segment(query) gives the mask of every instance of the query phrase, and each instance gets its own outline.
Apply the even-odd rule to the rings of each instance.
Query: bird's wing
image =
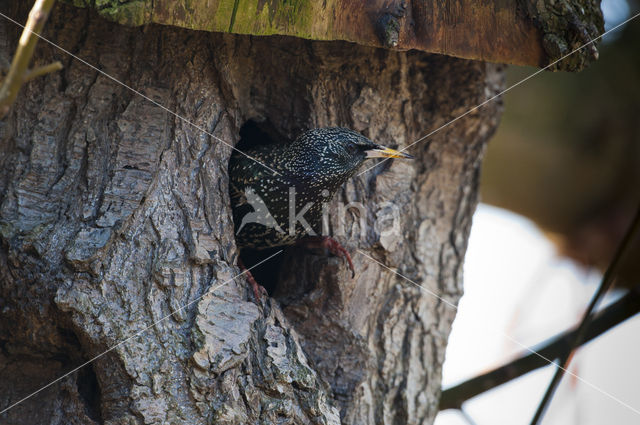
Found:
[[[247,155],[234,151],[231,156],[229,167],[229,172],[231,184],[231,190],[238,190],[244,193],[244,188],[249,186],[258,187],[258,183],[266,177],[273,177],[273,168],[279,159],[280,151],[277,147],[266,145],[268,146],[259,146],[247,151]],[[270,164],[267,166],[262,164]]]
[[[269,156],[274,153],[264,148],[260,147],[249,152],[252,158],[250,158],[243,154],[238,152],[234,152],[231,157],[229,167],[230,185],[230,194],[232,206],[237,207],[248,203],[246,197],[245,192],[247,187],[252,187],[258,190],[260,182],[264,179],[266,173],[272,173],[272,171],[261,164],[266,162],[271,163]]]

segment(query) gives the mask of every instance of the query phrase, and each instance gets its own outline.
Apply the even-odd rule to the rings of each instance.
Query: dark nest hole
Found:
[[[89,418],[101,424],[103,420],[101,410],[101,399],[102,395],[98,379],[93,364],[87,364],[76,371],[76,384],[78,393],[84,402],[85,412]],[[65,327],[57,327],[60,335],[67,345],[69,353],[75,353],[71,356],[65,355],[59,360],[69,367],[86,361],[85,357],[79,354],[83,352],[82,345],[75,332],[69,328]]]
[[[261,145],[288,143],[290,140],[283,135],[269,120],[259,121],[253,119],[249,119],[242,126],[239,131],[240,139],[235,147],[242,151]]]
[[[244,249],[240,250],[239,256],[243,264],[247,269],[251,269],[252,274],[258,283],[264,287],[271,296],[275,291],[285,255],[281,254],[275,256],[267,261],[263,261],[284,248],[278,247],[264,250]],[[281,143],[285,143],[289,141],[275,127],[271,122],[267,120],[260,122],[253,120],[249,120],[243,124],[240,130],[240,139],[236,146],[236,148],[242,151],[261,145],[265,145]],[[264,263],[258,265],[262,260]]]
[[[92,419],[100,423],[102,422],[101,410],[100,406],[101,400],[101,393],[98,380],[92,365],[88,365],[78,371],[77,381],[77,387],[79,395],[81,396],[85,403],[87,416]]]
[[[5,359],[4,368],[0,374],[0,393],[4,398],[2,408],[8,407],[7,411],[0,415],[0,424],[25,424],[59,422],[51,420],[51,416],[54,412],[83,413],[95,423],[104,423],[101,409],[102,391],[93,364],[87,364],[88,358],[77,335],[69,326],[58,326],[55,322],[59,316],[47,323],[47,332],[42,334],[46,339],[32,339],[30,334],[5,332],[7,339],[0,339],[0,350]],[[66,318],[61,319],[67,325]],[[19,320],[26,318],[13,318]]]

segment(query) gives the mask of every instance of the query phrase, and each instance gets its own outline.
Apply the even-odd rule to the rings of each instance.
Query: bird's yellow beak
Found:
[[[366,151],[366,158],[396,158],[413,159],[413,156],[400,151],[395,150],[384,146],[379,146],[378,148],[372,149]]]

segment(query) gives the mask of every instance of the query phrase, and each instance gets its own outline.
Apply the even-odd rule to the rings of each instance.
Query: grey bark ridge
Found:
[[[432,145],[418,144],[410,151],[418,158],[411,163],[389,162],[347,183],[333,203],[358,201],[366,204],[366,238],[339,237],[352,254],[358,275],[352,281],[341,259],[291,252],[285,255],[278,293],[261,309],[251,302],[244,278],[216,287],[238,274],[227,185],[227,163],[231,149],[45,43],[37,49],[34,65],[63,60],[65,70],[29,83],[0,129],[0,408],[13,402],[190,302],[196,302],[0,417],[0,423],[27,424],[292,423],[299,424],[430,424],[436,415],[446,343],[455,311],[357,253],[359,248],[455,304],[462,294],[462,263],[477,195],[480,162],[486,141],[497,126],[501,103],[490,103],[432,136]],[[338,42],[316,42],[280,37],[259,38],[199,32],[153,25],[143,28],[126,28],[104,21],[89,11],[58,4],[43,35],[227,142],[236,143],[240,126],[248,120],[267,121],[288,138],[309,127],[346,125],[385,145],[405,146],[497,93],[504,85],[500,66],[416,52],[393,52]],[[384,235],[372,223],[391,203],[400,209],[400,235]],[[1,55],[10,55],[20,33],[11,23],[0,21]],[[351,211],[345,227],[347,235],[358,234],[360,218]],[[25,6],[13,1],[9,16],[26,17]]]

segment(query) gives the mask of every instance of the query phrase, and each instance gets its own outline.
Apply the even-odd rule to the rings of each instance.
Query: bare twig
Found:
[[[560,356],[559,369],[558,367],[531,421],[531,425],[537,425],[541,420],[571,360],[574,349],[580,345],[584,337],[585,332],[588,326],[593,312],[606,293],[611,287],[618,273],[619,266],[628,254],[629,249],[640,232],[640,207],[639,207],[631,224],[628,229],[603,277],[600,285],[597,291],[586,310],[569,349]]]
[[[63,67],[62,63],[58,61],[53,62],[53,63],[36,68],[26,72],[23,82],[27,82],[44,75],[57,71],[61,70]]]
[[[453,409],[460,409],[464,402],[480,394],[537,369],[550,364],[540,356],[532,353],[516,359],[504,365],[454,386],[443,391],[440,402],[440,410]],[[584,333],[583,344],[588,342],[640,312],[640,288],[636,288],[597,314]],[[560,358],[564,353],[572,351],[572,344],[577,334],[577,329],[561,333],[543,343],[541,348],[532,350],[546,358]]]
[[[14,102],[21,87],[29,74],[28,69],[38,39],[37,35],[41,32],[47,19],[55,0],[36,0],[22,34],[14,57],[8,73],[0,89],[0,119],[5,116]],[[56,64],[52,64],[45,67],[39,68],[31,73],[38,71],[38,75],[45,75],[40,71],[44,68],[51,67]],[[50,73],[52,68],[48,68]]]

